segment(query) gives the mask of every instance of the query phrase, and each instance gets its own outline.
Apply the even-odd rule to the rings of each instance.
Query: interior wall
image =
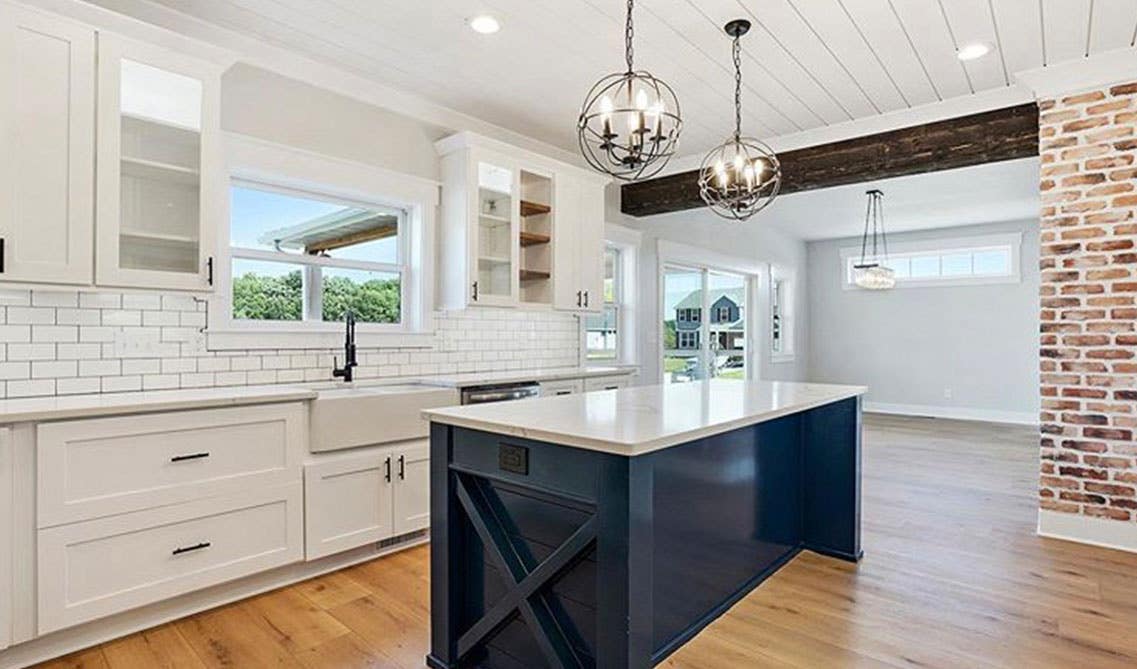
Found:
[[[859,246],[859,237],[809,243],[810,381],[868,385],[866,405],[890,405],[932,415],[957,416],[1035,423],[1038,410],[1037,305],[1039,286],[1039,221],[1027,220],[890,235],[890,243],[1013,232],[1022,232],[1021,263],[1022,280],[1018,283],[959,286],[897,288],[889,291],[846,290],[842,286],[840,249]]]
[[[260,139],[434,180],[439,180],[439,159],[432,144],[453,131],[438,127],[249,65],[238,64],[227,70],[222,79],[222,127],[226,131],[249,135]]]

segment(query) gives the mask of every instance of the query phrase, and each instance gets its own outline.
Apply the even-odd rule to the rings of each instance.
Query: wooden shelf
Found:
[[[550,272],[544,271],[521,269],[519,272],[520,276],[520,280],[525,281],[549,279],[551,276]]]
[[[521,200],[520,204],[521,216],[525,217],[551,213],[551,206],[539,203]]]
[[[520,245],[524,247],[549,243],[552,238],[548,235],[523,231],[519,233],[520,235]]]
[[[149,242],[160,242],[164,243],[190,245],[199,243],[196,238],[184,235],[180,235],[124,229],[120,233],[122,237]]]

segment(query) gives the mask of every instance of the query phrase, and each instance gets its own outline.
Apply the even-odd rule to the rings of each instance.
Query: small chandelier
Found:
[[[682,125],[678,101],[671,87],[648,72],[633,70],[633,0],[628,0],[625,36],[626,72],[606,75],[590,89],[578,120],[578,138],[582,155],[594,169],[624,181],[635,181],[659,174],[674,153]]]
[[[866,191],[868,198],[860,259],[853,267],[855,285],[870,290],[885,290],[893,288],[896,282],[894,270],[881,263],[881,256],[887,264],[887,243],[884,229],[883,194],[878,188]],[[870,226],[871,228],[871,257],[867,255],[869,248]],[[879,251],[883,254],[878,256],[878,236],[879,238]]]
[[[738,19],[727,23],[724,29],[733,39],[733,61],[735,69],[735,129],[732,137],[708,153],[701,163],[699,181],[700,195],[709,208],[720,216],[738,221],[745,221],[771,203],[777,195],[780,188],[782,175],[779,161],[772,149],[762,141],[741,135],[742,114],[741,87],[742,83],[740,38],[748,32],[751,25],[748,20]]]

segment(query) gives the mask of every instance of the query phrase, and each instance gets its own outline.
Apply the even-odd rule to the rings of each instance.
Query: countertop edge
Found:
[[[503,434],[570,447],[633,457],[668,448],[701,438],[727,432],[866,394],[869,388],[862,386],[848,386],[846,391],[821,399],[772,410],[759,415],[749,416],[709,426],[686,430],[648,441],[636,442],[594,438],[482,420],[450,415],[441,410],[423,410],[422,415],[430,421],[470,429]]]

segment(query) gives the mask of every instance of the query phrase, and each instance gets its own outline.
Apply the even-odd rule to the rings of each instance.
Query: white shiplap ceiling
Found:
[[[744,39],[745,125],[749,133],[772,139],[1013,86],[1015,73],[1133,46],[1137,37],[1137,0],[640,0],[636,13],[636,64],[667,80],[677,90],[686,124],[679,153],[700,154],[722,140],[732,122],[730,44],[720,27],[731,18],[749,18],[755,27]],[[339,67],[544,142],[575,151],[574,121],[587,88],[601,75],[622,68],[623,0],[154,0],[174,10]],[[466,19],[490,12],[503,23],[498,35],[478,35],[465,26]],[[977,61],[960,62],[955,49],[976,40],[990,44],[993,52]],[[121,0],[94,0],[96,4],[122,11]]]

